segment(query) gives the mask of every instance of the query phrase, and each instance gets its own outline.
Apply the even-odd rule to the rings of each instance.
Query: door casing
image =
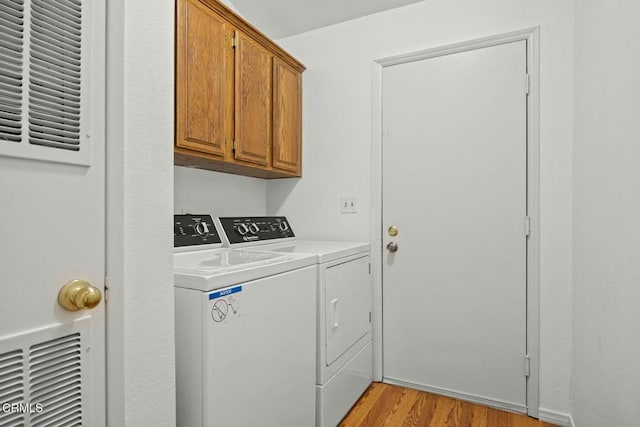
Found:
[[[371,184],[372,194],[371,226],[373,298],[373,335],[374,381],[382,381],[383,376],[382,291],[382,182],[382,76],[384,67],[504,44],[524,40],[527,45],[527,72],[529,76],[529,90],[527,104],[527,213],[531,221],[531,231],[527,246],[527,352],[530,357],[530,372],[527,382],[527,414],[537,418],[539,405],[539,303],[540,249],[540,226],[539,203],[540,197],[539,112],[539,26],[419,51],[412,52],[374,60],[372,67],[373,81],[372,112],[372,180]]]

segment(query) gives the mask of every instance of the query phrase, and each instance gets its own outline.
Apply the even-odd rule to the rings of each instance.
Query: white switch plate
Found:
[[[357,201],[357,197],[355,196],[342,196],[341,199],[341,211],[343,214],[352,213],[357,213],[357,207],[358,209]]]

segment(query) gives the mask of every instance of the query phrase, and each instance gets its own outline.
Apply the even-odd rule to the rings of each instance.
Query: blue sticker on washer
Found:
[[[232,294],[237,293],[242,291],[242,286],[237,286],[209,294],[209,300],[211,300],[226,296]]]

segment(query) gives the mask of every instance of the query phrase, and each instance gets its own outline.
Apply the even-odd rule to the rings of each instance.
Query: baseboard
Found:
[[[524,407],[500,401],[492,400],[472,395],[456,392],[450,390],[406,382],[405,381],[384,377],[382,382],[394,385],[420,390],[450,397],[491,407],[512,412],[526,414],[526,407]],[[539,407],[538,414],[538,420],[565,427],[576,427],[576,426],[570,414],[555,411]]]
[[[558,425],[565,427],[575,427],[575,424],[574,424],[570,414],[563,413],[542,408],[539,408],[538,415],[538,420]]]
[[[462,393],[441,388],[412,383],[385,377],[383,377],[383,382],[390,384],[423,391],[445,396],[486,406],[511,412],[526,414],[527,407],[507,402],[485,398],[470,394]]]

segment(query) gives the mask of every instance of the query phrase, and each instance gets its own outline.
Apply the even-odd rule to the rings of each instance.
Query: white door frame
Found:
[[[540,167],[539,146],[539,26],[521,30],[434,48],[399,55],[375,60],[373,65],[372,130],[372,184],[371,233],[372,251],[373,305],[374,381],[382,381],[383,376],[382,343],[382,225],[382,76],[384,67],[494,46],[519,41],[526,41],[527,49],[527,72],[529,76],[529,94],[527,102],[527,213],[531,220],[531,230],[527,247],[527,352],[530,357],[530,374],[527,380],[527,398],[528,416],[537,417],[539,405],[539,270],[540,229],[539,206],[539,171]]]

